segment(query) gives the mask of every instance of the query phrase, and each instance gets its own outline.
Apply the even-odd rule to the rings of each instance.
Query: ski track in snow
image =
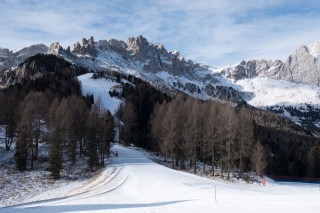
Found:
[[[67,212],[223,212],[257,212],[261,213],[268,212],[288,212],[292,213],[299,212],[318,212],[320,208],[320,188],[318,184],[283,183],[280,184],[269,181],[265,187],[255,184],[233,183],[227,182],[220,180],[216,181],[206,178],[170,169],[155,163],[146,157],[144,153],[139,151],[116,145],[111,149],[119,152],[119,157],[112,160],[111,165],[106,169],[118,171],[112,175],[104,172],[97,182],[81,193],[67,198],[57,200],[38,202],[5,208],[0,208],[0,213],[15,212],[22,212],[31,213],[44,212],[48,213]],[[216,185],[217,193],[217,202],[215,202],[214,187]],[[103,176],[108,174],[108,178]]]

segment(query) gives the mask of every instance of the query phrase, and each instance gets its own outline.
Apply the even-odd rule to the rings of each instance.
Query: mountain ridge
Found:
[[[117,72],[127,75],[132,75],[148,82],[157,88],[184,93],[203,100],[211,99],[223,101],[230,101],[237,104],[249,104],[264,109],[272,107],[297,107],[303,111],[310,110],[310,106],[320,110],[320,94],[318,65],[320,67],[320,58],[318,54],[319,41],[312,45],[300,47],[283,62],[279,60],[259,60],[243,61],[236,65],[219,69],[187,59],[177,51],[167,51],[161,43],[151,44],[147,39],[141,36],[129,38],[126,42],[115,39],[95,41],[93,37],[83,39],[64,49],[58,42],[51,44],[46,53],[56,55],[78,66],[84,67],[91,71],[103,71],[108,73]],[[297,119],[290,115],[289,110],[285,110],[279,113],[286,117],[290,117],[295,122],[301,124],[301,118]],[[313,125],[320,126],[320,119],[315,118]],[[8,81],[2,76],[2,87]],[[13,71],[8,70],[3,73]]]
[[[26,47],[25,47],[17,51],[13,51],[6,48],[1,48],[0,46],[0,70],[6,69],[17,66],[18,65],[25,60],[30,57],[37,54],[41,53],[45,53],[48,51],[48,47],[46,45],[42,44],[37,44]]]
[[[255,60],[243,61],[236,65],[224,68],[221,72],[226,75],[226,77],[236,80],[239,80],[244,78],[265,77],[272,79],[279,80],[284,80],[296,83],[311,83],[320,84],[320,42],[319,40],[312,44],[307,46],[303,45],[296,49],[295,52],[288,56],[288,58],[284,62],[280,60],[267,60],[263,59],[259,60]]]

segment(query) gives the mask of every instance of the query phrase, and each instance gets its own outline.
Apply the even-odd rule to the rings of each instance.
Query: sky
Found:
[[[65,48],[84,38],[93,36],[95,40],[108,40],[112,38],[126,41],[130,37],[135,37],[142,35],[151,43],[162,43],[167,50],[177,50],[184,56],[189,59],[216,67],[221,67],[236,64],[243,60],[264,59],[279,59],[284,60],[300,46],[310,44],[320,39],[320,1],[315,0],[167,0],[34,0],[0,0],[0,47],[15,50],[34,44],[41,43],[48,45],[57,41]]]

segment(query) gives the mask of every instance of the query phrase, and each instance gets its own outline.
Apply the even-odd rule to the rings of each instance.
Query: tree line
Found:
[[[84,98],[78,96],[72,95],[61,99],[55,98],[51,104],[42,92],[32,92],[28,94],[20,105],[19,114],[20,112],[19,120],[17,124],[17,137],[15,157],[16,167],[20,170],[33,169],[34,161],[38,160],[39,152],[39,142],[47,142],[49,145],[49,153],[48,158],[49,164],[49,168],[54,178],[59,178],[63,161],[74,163],[81,157],[86,157],[88,166],[92,170],[99,165],[103,166],[105,158],[110,152],[110,144],[113,140],[114,134],[114,124],[113,117],[109,111],[102,110],[98,102],[89,108]]]
[[[246,108],[240,108],[237,112],[232,105],[218,102],[203,102],[190,98],[184,99],[176,98],[170,102],[166,102],[156,105],[152,119],[152,134],[155,144],[164,156],[171,159],[172,167],[178,166],[183,169],[188,165],[196,174],[198,160],[202,161],[204,168],[206,164],[212,165],[212,175],[215,175],[214,167],[221,167],[221,174],[226,172],[229,178],[231,173],[235,171],[241,173],[248,171],[255,171],[258,175],[262,174],[267,162],[266,151],[259,141],[255,140],[253,125],[253,120]]]
[[[121,94],[113,94],[123,99],[123,103],[119,108],[117,116],[123,123],[121,130],[121,140],[127,145],[131,144],[162,153],[172,163],[172,167],[191,168],[196,171],[196,161],[202,161],[204,166],[209,164],[216,168],[218,167],[229,174],[234,171],[241,173],[248,171],[254,171],[261,175],[264,171],[268,174],[298,176],[309,176],[320,177],[320,148],[319,141],[306,131],[286,119],[269,112],[246,106],[235,106],[212,101],[202,101],[178,95],[174,97],[172,91],[167,93],[159,91],[149,84],[133,76],[112,72],[118,82],[122,77],[131,83],[123,83]],[[114,123],[110,112],[104,112],[101,108],[98,100],[94,103],[93,96],[82,97],[79,83],[75,78],[75,74],[70,70],[70,65],[66,63],[67,69],[62,69],[64,65],[55,58],[50,56],[49,67],[59,65],[57,69],[33,80],[24,81],[0,92],[0,124],[4,129],[4,141],[8,150],[16,139],[17,147],[15,156],[17,168],[21,170],[33,168],[33,162],[39,160],[39,143],[46,141],[51,145],[48,158],[50,170],[54,176],[58,179],[63,160],[74,163],[81,157],[87,158],[88,167],[92,169],[104,163],[104,158],[109,152],[113,129]],[[40,67],[47,64],[45,55],[41,57]],[[67,72],[59,72],[60,68]]]
[[[8,151],[15,141],[15,164],[18,170],[35,169],[35,163],[44,162],[49,162],[48,168],[54,178],[59,178],[62,165],[67,162],[73,164],[83,157],[87,162],[88,166],[91,170],[104,165],[104,159],[109,155],[110,149],[110,145],[114,136],[114,122],[112,114],[108,111],[103,110],[99,100],[94,100],[92,94],[82,98],[80,82],[75,78],[76,74],[83,73],[84,70],[73,67],[68,63],[61,59],[53,56],[39,55],[27,59],[25,63],[26,73],[36,73],[38,69],[42,71],[42,75],[35,79],[22,79],[21,82],[0,91],[0,124],[2,127],[4,138],[1,138],[4,142]],[[39,155],[39,148],[41,143],[49,144],[49,149],[47,154]]]
[[[274,113],[254,108],[246,105],[238,106],[231,104],[214,101],[201,101],[181,95],[175,96],[168,96],[156,90],[150,85],[144,82],[140,82],[134,86],[125,85],[121,96],[125,99],[117,114],[124,124],[121,131],[121,139],[127,145],[132,144],[161,153],[171,162],[172,167],[188,168],[196,171],[195,161],[202,161],[203,165],[208,164],[218,167],[228,174],[235,172],[241,173],[253,171],[259,174],[281,175],[303,177],[320,177],[319,168],[320,163],[319,140],[313,136],[307,131],[285,118],[279,116]]]

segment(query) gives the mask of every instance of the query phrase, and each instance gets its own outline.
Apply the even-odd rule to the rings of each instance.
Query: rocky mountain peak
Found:
[[[111,49],[122,52],[127,50],[126,49],[127,46],[125,42],[121,40],[114,39],[110,39],[108,42],[109,46],[110,44]]]
[[[0,48],[0,57],[6,57],[13,56],[13,51],[11,51],[8,49],[4,48]]]
[[[135,38],[133,37],[128,39],[128,42],[125,44],[127,44],[127,48],[130,50],[137,51],[146,51],[149,47],[149,43],[146,38],[145,38],[141,35]]]
[[[65,50],[67,53],[71,52],[76,54],[87,55],[96,56],[96,50],[94,45],[95,43],[92,35],[88,40],[85,38],[83,38],[81,39],[81,43],[79,42],[74,43],[72,47],[73,48],[69,48],[69,47]]]
[[[11,50],[3,48],[0,48],[0,70],[1,70],[16,66],[28,58],[34,55],[41,53],[45,53],[48,51],[48,47],[46,45],[42,44],[35,44],[37,45],[32,45],[28,47],[23,48],[15,52],[14,52]]]
[[[318,57],[320,53],[320,40],[309,46],[301,46],[295,50],[295,52],[289,56],[285,62],[278,60],[273,61],[269,60],[260,60],[242,61],[237,65],[223,69],[222,72],[226,77],[232,79],[237,80],[245,78],[253,78],[257,76],[263,77],[267,77],[272,79],[289,81],[297,83],[313,83],[320,84],[320,57]]]
[[[57,54],[61,53],[61,52],[63,49],[61,45],[60,46],[59,42],[54,42],[56,43],[52,43],[49,48],[48,52],[53,54]]]

